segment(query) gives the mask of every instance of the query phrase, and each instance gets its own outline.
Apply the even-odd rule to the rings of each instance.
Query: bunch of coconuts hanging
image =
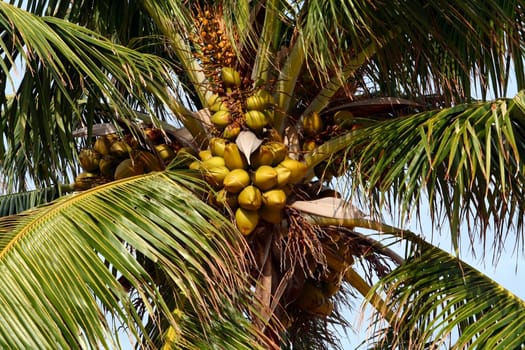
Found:
[[[209,140],[209,149],[199,152],[199,160],[190,164],[190,168],[201,170],[207,181],[215,187],[217,191],[212,202],[217,206],[234,211],[236,224],[241,233],[248,235],[255,229],[261,219],[271,223],[280,223],[282,219],[282,211],[286,204],[290,186],[299,182],[306,174],[307,169],[305,164],[287,157],[287,148],[283,143],[275,142],[262,143],[251,155],[249,162],[236,143],[222,138],[216,137]]]
[[[200,161],[192,162],[191,168],[202,170],[206,179],[218,190],[213,202],[220,207],[226,207],[234,211],[236,225],[243,235],[249,235],[257,226],[261,219],[271,223],[281,223],[282,215],[291,186],[302,180],[306,174],[307,168],[304,163],[287,157],[288,149],[284,143],[276,141],[264,141],[255,149],[248,153],[241,151],[237,143],[240,133],[244,131],[259,135],[271,124],[271,108],[273,104],[273,96],[264,89],[258,89],[246,97],[241,93],[235,93],[241,86],[241,74],[231,67],[222,67],[221,78],[226,91],[231,93],[221,96],[215,93],[208,101],[208,108],[212,112],[211,121],[218,132],[216,137],[210,139],[208,149],[199,153]],[[238,98],[232,100],[232,95]]]
[[[154,171],[161,171],[176,156],[177,152],[186,150],[174,142],[166,143],[166,139],[162,137],[162,130],[154,128],[145,128],[143,138],[148,140],[149,149],[140,146],[139,141],[130,134],[121,137],[116,134],[98,136],[90,147],[81,149],[79,153],[79,162],[83,171],[75,177],[74,188],[78,191],[85,190],[104,183]]]

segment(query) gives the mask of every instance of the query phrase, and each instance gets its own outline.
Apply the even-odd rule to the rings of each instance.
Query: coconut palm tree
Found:
[[[525,7],[522,1],[407,1],[386,3],[366,1],[235,1],[31,1],[0,3],[1,97],[0,160],[5,194],[0,200],[1,346],[7,348],[120,348],[124,334],[139,348],[241,349],[246,348],[321,349],[341,345],[331,326],[351,327],[343,312],[360,292],[377,311],[371,343],[373,348],[428,349],[439,347],[515,349],[525,344],[524,302],[460,259],[459,237],[490,245],[497,257],[509,242],[523,250],[525,91],[504,99],[511,78],[524,90]],[[448,223],[456,255],[451,255],[403,228],[412,216],[421,219],[421,206],[428,206],[436,228]],[[392,242],[406,243],[407,251],[400,255],[390,248]],[[383,215],[393,216],[401,229],[385,223]],[[486,240],[489,227],[495,235],[492,242]],[[474,91],[483,99],[471,99]]]

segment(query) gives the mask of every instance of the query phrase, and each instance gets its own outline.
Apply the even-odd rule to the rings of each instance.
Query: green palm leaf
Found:
[[[163,172],[128,179],[101,186],[85,192],[67,196],[46,206],[15,216],[3,217],[0,222],[1,309],[0,345],[6,348],[80,348],[84,342],[94,347],[114,348],[117,330],[109,324],[106,314],[118,320],[128,329],[132,338],[150,344],[151,340],[141,339],[139,334],[145,334],[144,316],[166,320],[178,327],[172,312],[174,307],[203,321],[190,329],[205,339],[207,333],[213,334],[213,323],[204,321],[213,319],[212,315],[228,305],[232,309],[243,289],[246,273],[242,260],[243,248],[230,224],[219,214],[193,195],[203,189],[182,174]],[[229,341],[240,346],[253,346],[251,333],[232,334]],[[163,273],[164,282],[155,280],[155,274],[147,268],[148,264],[140,264],[140,255]],[[128,294],[123,285],[129,286],[138,304]],[[181,341],[191,336],[197,338],[195,334],[180,333]],[[227,312],[225,317],[219,318],[216,322],[232,321]],[[237,317],[236,322],[242,328],[246,319]],[[136,305],[144,305],[146,314]],[[157,285],[171,290],[158,290]]]
[[[16,214],[40,205],[54,200],[63,195],[63,191],[69,191],[69,186],[55,186],[31,191],[4,195],[0,197],[0,217]]]
[[[155,107],[151,102],[168,101],[167,90],[173,82],[165,62],[157,56],[141,53],[113,43],[96,33],[65,20],[53,17],[38,17],[1,1],[0,6],[0,45],[2,88],[0,99],[3,105],[0,127],[0,156],[4,163],[17,165],[4,167],[10,188],[27,188],[25,181],[27,174],[39,185],[49,185],[65,179],[67,170],[74,169],[75,147],[71,132],[80,126],[91,125],[98,120],[114,120],[118,117],[125,118],[131,116],[135,108],[150,110]],[[6,85],[12,78],[11,70],[18,59],[25,70],[20,83],[11,82],[16,98],[6,98]],[[96,110],[105,109],[108,104],[112,106],[109,115],[100,116]]]
[[[452,340],[452,349],[520,349],[525,342],[525,303],[520,299],[486,276],[464,262],[440,249],[423,242],[419,250],[401,266],[386,277],[376,286],[376,292],[384,287],[388,305],[397,311],[395,319],[387,328],[379,332],[377,343],[386,345],[389,349],[400,348],[421,349],[434,348]]]
[[[522,160],[525,155],[525,92],[521,92],[513,99],[503,99],[492,102],[470,104],[383,121],[376,122],[372,126],[354,131],[321,146],[308,157],[309,164],[317,164],[335,151],[344,149],[345,155],[350,162],[350,172],[355,184],[359,184],[375,196],[379,208],[389,199],[399,204],[403,214],[408,215],[414,207],[423,201],[421,188],[425,188],[429,199],[431,212],[438,218],[442,215],[449,219],[453,245],[457,246],[461,221],[466,220],[469,225],[479,225],[482,235],[487,231],[489,223],[493,222],[497,240],[495,246],[500,250],[504,242],[503,237],[513,222],[517,224],[518,231],[523,229],[523,208],[520,204],[524,198],[523,186],[524,182]]]

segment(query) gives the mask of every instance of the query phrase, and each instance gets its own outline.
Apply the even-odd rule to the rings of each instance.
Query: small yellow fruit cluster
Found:
[[[194,18],[196,26],[198,30],[191,40],[201,49],[197,54],[197,58],[200,59],[203,65],[212,65],[229,66],[233,64],[235,59],[235,54],[231,46],[230,39],[226,34],[224,28],[222,13],[205,9],[197,11],[199,12]]]
[[[117,135],[113,134],[98,136],[91,148],[85,148],[79,151],[79,162],[83,171],[75,178],[74,186],[75,190],[85,190],[104,183],[154,171],[162,170],[175,156],[182,148],[178,145],[174,143],[166,144],[161,136],[160,130],[149,128],[145,130],[145,138],[150,140],[151,150],[147,150],[143,147],[139,147],[139,142],[129,134],[121,138]]]
[[[270,93],[263,89],[257,90],[246,97],[243,96],[244,92],[239,91],[243,78],[239,72],[233,68],[229,67],[222,67],[221,72],[221,79],[223,84],[227,91],[234,91],[235,93],[228,95],[213,94],[207,101],[207,107],[212,112],[211,121],[218,131],[220,136],[226,139],[231,140],[235,139],[243,128],[247,128],[256,133],[260,133],[271,121],[271,108],[273,105],[273,98]]]
[[[287,149],[284,144],[277,142],[270,142],[262,144],[251,154],[249,162],[235,143],[225,139],[216,137],[210,140],[208,149],[199,153],[200,160],[190,164],[190,168],[201,170],[208,182],[216,188],[217,192],[212,201],[215,205],[235,211],[235,219],[238,229],[245,235],[249,235],[256,227],[261,219],[271,223],[280,223],[282,219],[282,209],[285,207],[290,186],[299,182],[306,174],[307,169],[305,164],[287,157]]]
[[[353,118],[352,112],[344,111],[339,111],[334,114],[333,118],[322,118],[316,111],[302,118],[302,132],[303,136],[302,145],[302,149],[305,153],[314,151],[318,146],[331,139],[351,129],[343,128],[339,123],[344,123],[345,118]],[[342,176],[348,170],[344,154],[340,152],[331,157],[330,161],[325,161],[317,165],[314,169],[315,175],[321,180],[329,182],[334,177]]]

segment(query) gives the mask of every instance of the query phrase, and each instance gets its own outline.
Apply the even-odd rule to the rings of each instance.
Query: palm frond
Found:
[[[160,58],[120,46],[85,28],[62,19],[51,17],[39,17],[3,2],[0,5],[0,29],[3,34],[0,43],[0,54],[3,62],[1,75],[3,87],[11,78],[13,66],[18,59],[25,68],[20,84],[13,86],[15,96],[6,98],[6,90],[2,89],[0,99],[3,105],[2,120],[0,127],[0,153],[10,188],[26,188],[25,176],[29,175],[38,185],[48,185],[67,178],[66,169],[74,170],[75,145],[70,132],[80,126],[91,125],[97,119],[113,120],[131,115],[134,109],[151,110],[151,101],[168,101],[167,88],[173,84],[166,65]],[[104,107],[111,104],[112,115],[98,116],[96,112],[98,107]]]
[[[63,195],[63,191],[67,191],[70,189],[66,186],[55,186],[26,192],[8,194],[0,196],[0,217],[13,215],[40,205],[53,201]]]
[[[483,241],[489,225],[493,226],[496,236],[494,246],[496,253],[501,251],[507,233],[514,223],[517,230],[516,245],[523,246],[523,219],[524,209],[521,204],[524,198],[523,186],[524,180],[522,162],[525,152],[523,137],[525,133],[525,92],[521,91],[514,99],[503,99],[492,102],[465,105],[377,122],[366,128],[358,129],[319,147],[308,158],[309,164],[316,164],[334,151],[344,149],[345,155],[350,162],[348,170],[356,189],[358,184],[367,190],[378,206],[383,206],[391,200],[400,205],[402,215],[409,215],[424,200],[421,188],[426,189],[432,215],[439,223],[444,216],[449,221],[453,244],[457,247],[461,223],[466,221],[469,228],[478,224],[480,237],[471,237],[473,241],[479,238]]]
[[[364,67],[369,80],[369,88],[384,95],[393,96],[408,94],[415,96],[431,93],[444,94],[449,102],[470,97],[474,89],[470,80],[474,75],[484,93],[490,87],[496,96],[502,96],[508,84],[510,62],[516,60],[517,70],[514,75],[521,85],[523,73],[522,67],[523,37],[523,8],[518,1],[487,1],[471,0],[460,3],[433,2],[422,5],[416,1],[397,2],[382,6],[366,1],[317,1],[293,2],[286,12],[286,18],[294,24],[296,32],[301,33],[304,42],[303,49],[314,72],[322,79],[332,79],[336,76],[344,80],[344,68],[349,60],[371,44],[381,48]],[[282,32],[283,44],[289,42],[290,36]]]
[[[177,329],[178,325],[170,307],[173,303],[184,312],[195,313],[200,320],[200,327],[190,329],[199,334],[180,334],[181,339],[200,336],[205,338],[222,327],[208,327],[211,315],[221,310],[226,300],[242,303],[240,298],[247,273],[243,261],[244,247],[236,232],[225,218],[204,203],[194,194],[205,190],[182,173],[166,171],[127,179],[100,186],[88,191],[63,197],[49,205],[21,214],[0,219],[0,265],[2,269],[0,298],[2,306],[0,344],[6,348],[81,348],[85,342],[93,347],[114,348],[117,330],[109,324],[110,317],[120,321],[131,337],[147,346],[152,340],[140,339],[140,334],[146,335],[144,321],[148,317],[163,319]],[[247,332],[232,334],[228,341],[245,346],[253,346],[253,335],[243,317],[237,317],[238,327],[246,327]],[[147,267],[152,264],[163,272],[164,283],[157,281],[154,272]],[[159,283],[170,287],[171,292],[156,289]],[[214,322],[226,322],[225,317]],[[140,263],[145,259],[151,263]],[[161,295],[172,295],[168,299]]]
[[[525,302],[506,290],[500,285],[472,267],[442,250],[427,243],[421,243],[414,255],[377,285],[376,292],[385,287],[388,305],[396,311],[396,321],[378,333],[374,343],[387,345],[389,349],[433,349],[451,342],[451,349],[521,349],[525,341]]]

